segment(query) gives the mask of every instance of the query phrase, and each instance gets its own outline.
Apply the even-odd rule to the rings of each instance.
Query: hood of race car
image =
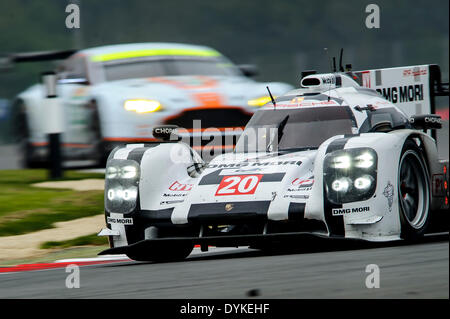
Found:
[[[308,198],[314,183],[313,168],[316,151],[305,151],[292,153],[238,154],[231,153],[220,156],[211,162],[198,178],[188,181],[180,181],[169,191],[173,196],[184,192],[184,201],[175,207],[171,220],[175,223],[185,223],[189,219],[204,215],[212,218],[226,213],[240,214],[259,213],[267,215],[270,210],[274,219],[278,211],[285,215],[291,202],[305,203]],[[183,184],[191,184],[186,192]]]

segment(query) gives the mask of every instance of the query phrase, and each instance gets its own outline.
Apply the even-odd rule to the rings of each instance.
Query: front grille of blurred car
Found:
[[[204,129],[209,128],[244,127],[253,115],[242,109],[234,107],[229,108],[201,108],[182,111],[178,114],[167,119],[164,124],[176,125],[183,128],[189,129],[193,128],[193,120],[201,120],[201,128]]]
[[[176,125],[181,128],[188,130],[190,138],[187,141],[185,136],[184,141],[197,151],[202,158],[207,162],[211,160],[216,156],[224,153],[231,152],[234,148],[241,133],[252,115],[239,107],[220,107],[215,108],[197,108],[184,110],[177,114],[166,119],[163,124]],[[204,131],[211,128],[219,129],[219,132]],[[201,122],[194,123],[195,120],[200,120]],[[221,138],[217,139],[217,135],[221,135]],[[198,136],[200,130],[201,137]]]

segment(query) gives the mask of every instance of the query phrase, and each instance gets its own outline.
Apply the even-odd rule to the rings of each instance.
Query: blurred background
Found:
[[[322,72],[330,72],[330,58],[339,54],[340,48],[344,48],[344,64],[351,63],[354,70],[359,70],[425,64],[439,64],[443,82],[449,82],[449,0],[377,0],[373,1],[351,0],[342,1],[270,0],[228,0],[224,1],[186,0],[126,0],[0,0],[0,58],[13,53],[52,50],[80,49],[111,44],[146,42],[174,42],[206,45],[224,54],[236,64],[256,64],[259,68],[259,75],[254,78],[258,81],[281,81],[298,87],[301,71],[313,69]],[[18,264],[31,256],[42,256],[46,250],[98,244],[99,248],[56,253],[39,262],[65,258],[91,256],[107,247],[107,242],[95,235],[104,224],[103,207],[103,175],[96,172],[65,171],[65,179],[79,180],[81,184],[42,184],[49,178],[45,170],[7,170],[20,168],[12,131],[13,125],[10,104],[17,94],[40,80],[40,73],[54,69],[54,62],[19,63],[9,70],[0,69],[0,263]],[[440,131],[438,137],[445,150],[440,154],[448,159],[448,97],[438,102],[437,108],[446,115],[445,129]],[[66,6],[73,3],[79,5],[81,24],[79,29],[66,29]],[[380,29],[366,28],[366,5],[376,3],[380,8]],[[434,290],[436,284],[423,279],[420,284],[427,281]],[[436,275],[434,280],[445,282],[440,275]],[[356,259],[362,259],[358,253]]]
[[[376,1],[381,10],[380,29],[367,29],[365,25],[367,1],[347,0],[344,5],[337,1],[264,1],[205,1],[201,0],[181,1],[138,1],[99,0],[91,1],[80,0],[60,1],[3,0],[0,4],[0,54],[46,50],[77,49],[108,44],[157,41],[199,44],[211,46],[224,54],[237,64],[250,63],[259,66],[260,73],[256,80],[263,81],[282,81],[297,86],[301,70],[315,69],[322,73],[330,70],[330,62],[323,48],[328,48],[329,56],[338,55],[339,48],[344,47],[344,63],[351,63],[354,70],[435,63],[440,65],[444,82],[448,82],[449,64],[449,23],[448,18],[449,2],[445,0],[423,1]],[[11,143],[10,129],[12,124],[8,116],[8,102],[18,93],[39,80],[39,73],[54,68],[50,63],[19,63],[12,71],[0,72],[0,144]],[[80,6],[81,29],[69,29],[65,28],[66,6],[71,2]]]

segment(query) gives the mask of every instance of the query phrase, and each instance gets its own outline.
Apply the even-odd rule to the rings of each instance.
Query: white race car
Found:
[[[255,110],[267,102],[266,85],[270,86],[275,95],[280,95],[292,89],[291,85],[283,83],[260,83],[249,78],[255,74],[255,68],[248,65],[237,66],[217,51],[204,46],[168,43],[138,43],[114,45],[86,49],[75,52],[68,51],[18,54],[8,57],[11,62],[39,61],[65,58],[57,70],[58,80],[57,92],[63,104],[65,131],[62,137],[63,154],[66,159],[93,159],[102,163],[113,148],[124,143],[155,141],[151,131],[155,125],[174,124],[192,130],[201,131],[201,127],[217,127],[222,131],[229,127],[244,127]],[[50,115],[45,112],[45,89],[42,84],[35,84],[18,95],[12,108],[16,135],[22,147],[23,163],[28,167],[41,166],[47,161],[47,137],[42,127]],[[201,120],[200,128],[195,127],[194,120]]]
[[[435,65],[418,66],[345,73],[313,74],[302,78],[300,88],[289,92],[258,110],[250,120],[232,153],[221,154],[207,164],[186,144],[177,140],[177,129],[167,127],[165,141],[148,144],[133,144],[113,150],[108,159],[105,178],[105,210],[107,227],[98,234],[109,237],[111,248],[101,254],[126,254],[134,260],[160,260],[185,258],[196,244],[207,250],[208,245],[235,247],[241,245],[263,248],[268,243],[288,238],[290,245],[302,245],[301,236],[312,235],[330,238],[349,238],[376,242],[418,238],[426,232],[432,218],[439,213],[448,214],[448,160],[439,160],[435,139],[426,132],[442,127],[440,116],[434,114],[434,95],[449,94],[441,89],[439,68]],[[396,104],[386,99],[376,91],[389,96]]]

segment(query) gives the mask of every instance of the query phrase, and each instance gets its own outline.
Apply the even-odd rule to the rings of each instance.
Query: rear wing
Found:
[[[435,96],[449,96],[449,90],[448,83],[441,83],[441,72],[438,65],[433,64],[431,65],[422,65],[403,67],[379,69],[362,71],[357,71],[350,74],[361,86],[374,89],[388,100],[404,111],[408,116],[426,114],[436,114],[436,105]]]
[[[58,51],[44,51],[36,52],[16,53],[4,55],[0,58],[0,70],[7,70],[13,67],[15,63],[30,62],[38,62],[45,61],[60,60],[65,59],[77,52],[77,50],[60,50]]]

